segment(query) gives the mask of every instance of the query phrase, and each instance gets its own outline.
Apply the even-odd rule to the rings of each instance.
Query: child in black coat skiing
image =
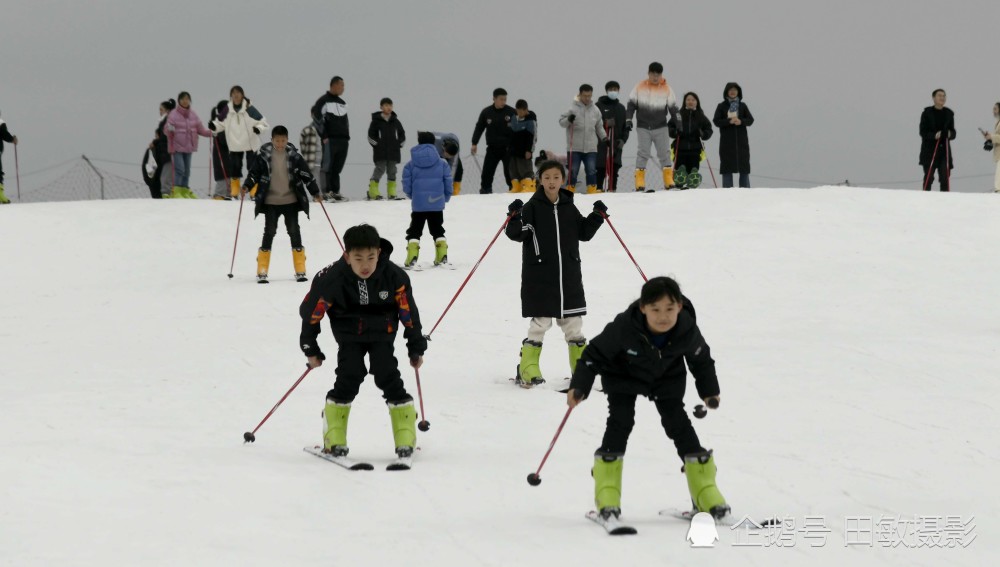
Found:
[[[676,280],[657,276],[643,285],[640,298],[614,319],[586,348],[572,378],[567,396],[567,404],[572,408],[589,396],[597,374],[602,376],[603,388],[608,397],[609,414],[602,444],[596,452],[593,470],[596,506],[602,518],[618,517],[621,512],[622,468],[627,441],[634,425],[636,398],[641,395],[653,401],[661,417],[661,424],[683,461],[692,502],[696,512],[707,512],[718,518],[728,515],[730,509],[715,484],[716,465],[711,451],[703,447],[685,411],[683,401],[686,385],[685,360],[694,377],[698,394],[710,408],[718,408],[720,389],[710,349],[699,330],[693,305],[682,293]]]
[[[380,237],[375,228],[366,224],[350,227],[344,234],[345,256],[317,273],[299,311],[302,321],[300,344],[311,368],[320,367],[325,358],[317,343],[321,321],[326,314],[338,346],[336,376],[333,388],[327,394],[324,416],[324,451],[336,457],[347,455],[347,424],[351,406],[366,375],[370,372],[388,405],[397,455],[409,459],[415,446],[416,413],[412,398],[406,391],[394,352],[394,342],[399,327],[404,329],[410,366],[420,369],[428,343],[421,332],[421,323],[408,276],[405,271],[389,260],[393,245]],[[369,367],[365,366],[365,354],[369,357]]]
[[[258,266],[257,273],[258,283],[268,283],[268,273],[272,242],[277,230],[278,219],[282,217],[291,242],[294,268],[297,282],[306,282],[306,258],[298,222],[299,210],[309,215],[309,194],[317,201],[321,201],[319,190],[308,164],[294,146],[288,142],[288,128],[278,125],[272,131],[272,141],[262,146],[250,166],[241,190],[244,196],[254,185],[259,186],[253,197],[255,202],[255,217],[263,213],[265,217],[265,227],[261,246],[257,255]]]
[[[570,368],[572,372],[586,344],[586,339],[582,331],[582,317],[587,313],[578,242],[590,240],[603,223],[602,213],[606,213],[607,207],[600,201],[595,201],[592,213],[584,217],[573,203],[574,193],[561,188],[565,181],[565,168],[557,162],[548,161],[541,164],[538,170],[538,178],[542,186],[525,204],[518,198],[508,206],[508,214],[516,212],[506,227],[506,235],[512,240],[522,243],[522,275],[521,288],[522,316],[531,318],[527,338],[522,342],[520,362],[515,380],[520,385],[527,388],[543,383],[539,363],[543,338],[555,318],[569,345]]]

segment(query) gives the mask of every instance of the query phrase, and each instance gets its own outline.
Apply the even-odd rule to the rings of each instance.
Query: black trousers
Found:
[[[456,155],[456,162],[453,177],[453,182],[461,182],[463,178],[464,168],[460,157]]]
[[[492,193],[492,185],[498,165],[502,163],[504,176],[508,191],[511,186],[511,178],[509,168],[510,156],[508,147],[488,146],[482,167],[481,188],[480,193],[485,194]]]
[[[443,225],[443,211],[415,212],[411,212],[411,223],[406,233],[407,240],[418,240],[422,237],[425,222],[426,222],[431,236],[435,239],[443,237],[445,233]]]
[[[2,152],[0,152],[0,184],[3,184],[4,178],[4,174],[2,160]]]
[[[609,155],[609,145],[605,142],[599,142],[598,147],[597,170],[597,188],[604,189],[607,173],[607,167]],[[622,166],[621,151],[615,151],[614,158],[613,169],[608,190],[617,191],[618,178]]]
[[[340,194],[341,190],[340,175],[346,162],[350,140],[342,138],[330,138],[327,142],[329,149],[329,155],[330,161],[327,173],[327,178],[326,191],[333,193]]]
[[[265,225],[261,248],[265,250],[271,250],[273,240],[277,230],[277,226],[279,217],[284,216],[284,221],[287,232],[291,241],[292,248],[302,248],[302,242],[300,228],[298,222],[299,205],[296,203],[285,205],[264,205]]]
[[[152,199],[162,199],[162,195],[161,176],[163,169],[166,165],[166,161],[158,162],[153,178],[148,183]],[[2,183],[3,176],[2,171],[2,165],[0,165],[0,183]]]
[[[230,152],[227,168],[228,168],[225,172],[230,178],[239,179],[244,178],[243,169],[244,156],[246,156],[246,164],[248,173],[255,158],[255,153],[251,151],[245,152]]]
[[[381,342],[338,342],[336,377],[333,389],[328,392],[327,398],[340,403],[351,403],[359,392],[360,386],[369,372],[365,365],[364,356],[368,354],[371,374],[373,374],[376,386],[381,390],[386,401],[392,403],[402,403],[413,400],[407,393],[398,367],[398,362],[394,355],[394,343],[388,340]]]
[[[609,413],[604,437],[598,453],[607,455],[620,456],[624,455],[629,437],[634,425],[636,394],[615,394],[608,394]],[[661,424],[668,437],[673,441],[678,454],[682,458],[687,454],[703,451],[702,446],[680,399],[656,399],[654,403],[661,417]]]
[[[949,173],[947,165],[947,161],[943,159],[939,159],[932,170],[930,166],[925,165],[923,168],[924,172],[924,191],[930,191],[934,182],[934,171],[936,171],[940,184],[940,190],[943,192],[950,192]]]
[[[700,168],[700,150],[698,151],[684,151],[678,152],[677,156],[676,169],[684,166],[687,172],[696,171]]]

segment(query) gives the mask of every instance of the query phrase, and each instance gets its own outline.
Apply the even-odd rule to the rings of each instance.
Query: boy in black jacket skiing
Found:
[[[393,109],[393,101],[387,97],[380,100],[380,111],[372,114],[372,119],[368,132],[368,140],[373,150],[373,159],[375,167],[368,188],[368,200],[383,200],[379,190],[379,184],[383,174],[387,174],[387,195],[390,200],[403,200],[396,193],[397,166],[401,160],[401,149],[405,141],[405,132],[402,125]]]
[[[602,444],[595,454],[593,473],[597,510],[604,519],[620,516],[623,459],[628,438],[634,425],[636,399],[640,394],[653,401],[661,417],[661,423],[683,461],[692,502],[696,512],[708,512],[718,519],[728,515],[730,509],[715,484],[716,468],[712,452],[703,447],[685,411],[683,401],[686,384],[685,360],[694,377],[698,394],[710,408],[718,408],[720,389],[710,349],[699,331],[693,306],[682,294],[678,282],[666,277],[655,277],[643,285],[640,298],[614,319],[586,348],[572,378],[567,396],[567,404],[573,408],[588,396],[598,373],[602,376],[603,388],[608,397],[609,414]]]
[[[518,198],[509,205],[508,214],[515,213],[506,227],[506,235],[512,240],[522,243],[522,269],[521,288],[522,316],[531,318],[527,338],[523,340],[515,382],[526,389],[545,382],[538,367],[543,338],[555,318],[564,333],[569,349],[570,370],[574,370],[586,343],[582,328],[586,307],[578,242],[591,240],[603,223],[602,213],[608,212],[602,201],[594,202],[592,213],[584,217],[573,203],[574,193],[562,188],[565,181],[565,168],[558,162],[548,161],[539,165],[538,176],[542,188],[535,192],[526,205]]]
[[[336,378],[333,388],[327,393],[324,413],[324,452],[337,456],[347,456],[347,424],[351,406],[365,377],[370,371],[389,408],[397,456],[409,459],[415,446],[416,413],[411,396],[406,392],[394,353],[394,342],[398,328],[403,326],[410,364],[415,370],[420,368],[428,344],[421,332],[421,323],[408,276],[401,268],[389,260],[392,250],[390,242],[381,238],[374,227],[362,224],[349,229],[344,233],[345,256],[317,273],[299,311],[302,321],[300,344],[311,368],[320,367],[325,358],[317,343],[321,319],[328,314],[333,335],[338,344]],[[369,368],[363,363],[366,354],[369,358]]]
[[[255,217],[263,213],[265,217],[265,227],[261,246],[257,258],[258,266],[257,273],[258,283],[268,283],[268,273],[272,243],[277,230],[278,219],[284,216],[284,222],[291,242],[296,281],[307,282],[305,256],[298,219],[298,211],[309,213],[309,194],[317,201],[321,200],[319,189],[308,164],[294,146],[288,142],[288,132],[286,127],[279,125],[272,130],[272,141],[262,146],[250,166],[241,191],[244,196],[255,184],[259,187],[254,195],[255,207]]]

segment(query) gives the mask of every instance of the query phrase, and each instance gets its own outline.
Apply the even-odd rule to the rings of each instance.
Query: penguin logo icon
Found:
[[[692,517],[688,533],[686,539],[690,543],[692,548],[712,548],[719,539],[717,530],[714,519],[709,513],[701,512],[696,514]]]

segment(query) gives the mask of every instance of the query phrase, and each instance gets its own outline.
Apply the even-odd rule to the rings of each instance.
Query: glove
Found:
[[[624,141],[619,139],[615,142],[615,146],[617,151],[621,151],[623,148],[625,143]]]
[[[524,202],[519,199],[515,199],[508,207],[508,214],[514,213],[519,211],[522,209]]]
[[[253,131],[254,133],[259,135],[261,132],[261,131],[257,126],[253,127]]]
[[[994,149],[994,145],[992,141],[993,140],[986,140],[984,143],[984,150],[987,151],[991,151]]]
[[[614,118],[610,118],[605,121],[605,124],[606,128],[613,129],[615,125],[615,121],[616,122]]]
[[[570,124],[573,124],[575,121],[575,114],[572,114],[572,113],[568,115],[567,120]]]
[[[625,132],[631,132],[633,129],[633,121],[629,119],[630,120],[626,120],[624,128],[625,128]]]
[[[218,129],[214,123],[215,122],[209,122],[208,127],[208,129],[214,132]]]
[[[608,209],[606,205],[600,199],[593,204],[593,210],[603,216],[610,216],[607,213]]]

